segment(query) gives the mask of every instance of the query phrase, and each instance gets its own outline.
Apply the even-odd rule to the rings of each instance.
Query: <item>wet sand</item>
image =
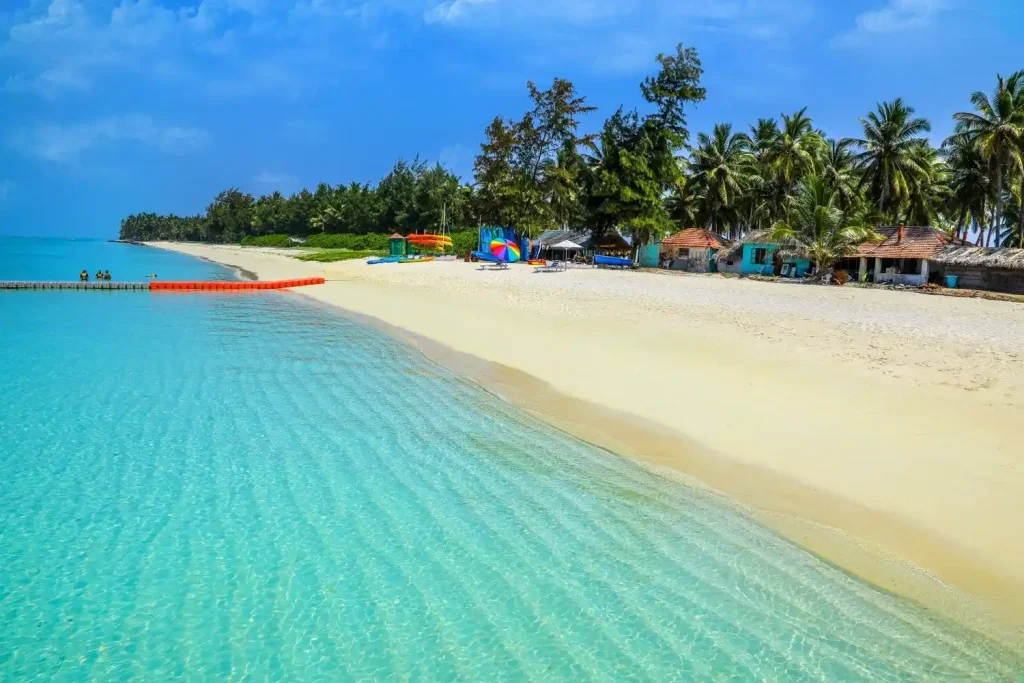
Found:
[[[371,318],[420,347],[425,353],[567,431],[623,455],[642,459],[669,473],[680,473],[726,494],[756,517],[800,544],[879,585],[938,607],[974,623],[994,619],[1010,638],[1021,638],[1024,608],[1024,441],[1019,435],[1024,414],[1024,306],[1011,303],[922,296],[899,292],[775,284],[725,278],[584,270],[538,275],[524,265],[493,273],[462,262],[372,266],[359,262],[325,264],[296,262],[283,250],[157,244],[246,269],[265,279],[324,276],[328,284],[297,290],[313,299]]]

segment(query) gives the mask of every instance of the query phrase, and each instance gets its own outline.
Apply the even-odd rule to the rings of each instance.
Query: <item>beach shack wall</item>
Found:
[[[718,269],[722,272],[729,272],[747,275],[778,275],[790,277],[804,277],[811,271],[811,260],[788,255],[781,255],[781,245],[771,240],[768,231],[754,231],[717,255]]]
[[[1024,249],[1010,248],[990,248],[952,245],[945,248],[933,259],[935,264],[942,269],[944,275],[956,277],[958,288],[983,290],[1015,294],[1024,294]]]
[[[704,228],[687,228],[661,241],[659,245],[659,261],[661,266],[670,269],[691,272],[716,272],[718,268],[716,258],[719,252],[732,242]]]

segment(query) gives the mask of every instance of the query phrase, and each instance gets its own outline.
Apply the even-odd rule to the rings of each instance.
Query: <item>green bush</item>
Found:
[[[241,246],[258,247],[291,247],[295,246],[288,235],[280,234],[273,234],[261,236],[250,236],[244,237],[241,241]]]
[[[303,246],[317,248],[332,249],[366,250],[375,251],[388,249],[389,236],[378,233],[373,233],[361,235],[351,234],[342,234],[321,233],[310,236]]]
[[[474,230],[467,230],[465,231],[458,231],[451,234],[453,245],[453,252],[457,255],[461,256],[468,251],[473,251],[477,249],[479,238],[478,231]]]
[[[333,262],[385,256],[386,252],[382,250],[360,250],[338,249],[331,249],[322,251],[304,254],[295,257],[303,261],[320,262]]]

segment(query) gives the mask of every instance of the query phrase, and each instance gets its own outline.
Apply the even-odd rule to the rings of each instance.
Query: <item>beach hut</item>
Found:
[[[389,255],[392,257],[402,257],[406,256],[406,238],[400,234],[394,233],[389,238]]]
[[[719,271],[739,273],[746,275],[775,275],[787,277],[804,277],[811,270],[811,260],[783,253],[781,244],[771,239],[769,230],[761,230],[750,233],[743,238],[718,252],[716,258]]]
[[[537,240],[539,244],[541,257],[554,258],[562,254],[554,246],[566,240],[579,244],[585,257],[591,258],[597,253],[605,254],[631,256],[632,246],[620,233],[614,230],[605,231],[598,240],[594,240],[591,232],[580,230],[550,230],[542,233]]]
[[[928,282],[932,271],[929,265],[946,247],[952,244],[951,238],[942,232],[930,226],[898,226],[880,227],[876,230],[883,236],[882,242],[861,244],[854,257],[857,261],[859,280],[913,286],[919,286]]]
[[[687,228],[661,241],[660,246],[660,263],[670,269],[694,272],[715,272],[717,268],[716,256],[724,248],[731,245],[730,241],[704,228]]]
[[[1024,249],[1014,248],[991,248],[949,245],[934,257],[933,262],[941,269],[945,280],[960,288],[975,289],[1017,294],[1024,294]]]

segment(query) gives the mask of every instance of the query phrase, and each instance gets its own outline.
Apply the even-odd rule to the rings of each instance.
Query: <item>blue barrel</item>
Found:
[[[959,276],[955,275],[946,275],[945,280],[947,288],[957,288],[958,284]]]

